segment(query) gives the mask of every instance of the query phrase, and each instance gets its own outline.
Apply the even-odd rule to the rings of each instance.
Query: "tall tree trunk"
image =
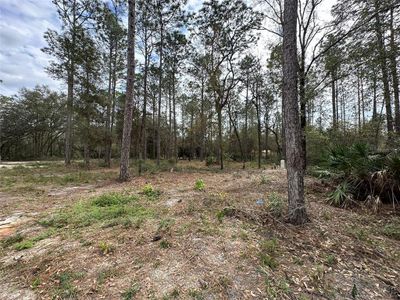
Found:
[[[72,133],[73,105],[73,101],[74,79],[74,68],[75,67],[71,66],[71,70],[69,71],[68,78],[67,102],[67,114],[66,119],[65,142],[65,162],[66,166],[71,164],[72,149]]]
[[[176,111],[176,96],[175,81],[175,77],[173,73],[172,95],[173,115],[173,133],[174,131],[173,144],[174,144],[173,149],[175,161],[177,164],[178,160],[178,156],[177,137],[177,130]]]
[[[145,52],[144,54],[145,58],[144,67],[143,100],[142,117],[140,129],[140,142],[138,172],[141,176],[142,168],[142,161],[145,161],[147,157],[147,149],[146,144],[147,146],[146,129],[147,110],[147,106],[148,88],[147,90],[149,56],[148,53],[148,48],[147,29],[145,29],[145,33],[144,46]]]
[[[200,156],[200,161],[202,162],[204,161],[205,149],[205,137],[206,133],[205,116],[204,112],[205,108],[204,97],[204,85],[205,87],[204,81],[204,77],[203,70],[201,76],[202,76],[201,83],[201,107],[200,111],[201,125],[201,137]]]
[[[372,120],[375,121],[376,121],[377,117],[377,81],[375,72],[374,71],[373,80],[373,111]]]
[[[360,135],[361,131],[361,103],[360,80],[360,76],[361,75],[357,74],[357,108],[358,126],[358,132]]]
[[[337,121],[336,102],[336,91],[335,76],[333,71],[331,74],[331,85],[332,103],[332,123],[333,131],[336,131],[337,127]]]
[[[386,110],[387,127],[388,135],[388,139],[390,142],[392,138],[393,126],[393,122],[391,102],[389,82],[389,78],[387,66],[387,55],[384,43],[382,28],[379,12],[379,0],[375,0],[375,27],[377,38],[377,43],[379,54],[380,59],[379,60],[380,65],[382,74],[382,79],[384,90],[384,98]]]
[[[257,104],[256,106],[257,124],[257,133],[258,151],[258,167],[260,170],[261,166],[261,158],[262,154],[261,139],[261,125],[260,112],[259,97],[260,96],[256,95],[256,100]]]
[[[266,159],[270,158],[269,157],[268,153],[269,149],[269,118],[268,107],[266,106],[265,108],[266,110],[264,118],[265,130],[265,143]]]
[[[130,153],[131,139],[132,121],[132,117],[134,101],[134,88],[135,66],[135,0],[128,0],[128,46],[127,69],[127,75],[126,94],[124,116],[123,133],[122,137],[121,150],[120,175],[119,176],[120,181],[127,181],[129,178],[129,163]]]
[[[107,100],[106,117],[105,132],[106,130],[105,149],[105,154],[104,159],[106,168],[111,166],[111,149],[112,145],[111,126],[111,120],[112,100],[113,102],[112,95],[112,59],[113,51],[112,42],[110,42],[109,53],[109,62],[108,69],[109,67],[108,78],[108,89],[107,91],[108,95]]]
[[[301,147],[303,160],[302,161],[303,165],[303,169],[306,170],[307,163],[306,146],[306,132],[307,118],[306,107],[307,105],[306,100],[305,87],[306,83],[305,64],[305,49],[302,47],[301,52],[299,68],[299,89],[300,111],[300,115],[301,137]]]
[[[245,169],[245,158],[244,154],[243,147],[238,130],[233,118],[232,115],[230,104],[228,102],[228,113],[230,121],[234,130],[234,133],[237,139],[239,145],[239,149],[241,154],[242,166],[243,169]]]
[[[222,171],[224,167],[223,162],[223,146],[222,127],[222,109],[221,105],[217,104],[216,106],[218,121],[218,140],[219,154],[219,158],[220,168]]]
[[[297,86],[298,69],[296,36],[297,16],[297,0],[284,0],[283,48],[283,111],[284,127],[286,142],[287,176],[288,180],[288,221],[293,224],[303,224],[309,220],[307,215],[304,198],[304,153],[302,150],[302,129],[299,123]]]
[[[158,104],[157,125],[157,137],[156,141],[157,145],[157,166],[161,165],[160,164],[161,148],[161,138],[160,134],[161,126],[161,110],[162,90],[163,68],[163,50],[164,44],[163,46],[164,38],[164,29],[163,24],[161,7],[159,7],[160,35],[159,59],[159,79]]]
[[[394,16],[393,15],[395,9],[391,8],[390,15],[390,67],[391,71],[393,88],[394,98],[395,120],[395,126],[396,132],[400,134],[400,105],[399,86],[399,82],[397,70],[397,65],[396,61],[397,55],[397,46],[395,42],[395,30],[393,24],[393,20]]]

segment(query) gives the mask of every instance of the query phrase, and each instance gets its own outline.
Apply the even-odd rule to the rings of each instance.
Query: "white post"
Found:
[[[282,169],[286,169],[285,162],[285,160],[281,160],[280,163],[281,170]]]

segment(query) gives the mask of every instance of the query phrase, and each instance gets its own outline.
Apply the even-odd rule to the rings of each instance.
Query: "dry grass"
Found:
[[[308,208],[313,222],[303,227],[294,227],[284,222],[285,204],[285,172],[278,170],[240,170],[240,166],[232,164],[223,173],[215,169],[207,171],[202,164],[197,162],[189,164],[180,163],[179,168],[158,173],[153,170],[124,184],[116,183],[108,175],[117,174],[117,170],[96,169],[87,172],[105,172],[108,176],[100,181],[90,181],[79,186],[71,184],[65,186],[57,182],[40,186],[44,191],[41,195],[13,190],[3,191],[0,200],[7,208],[1,212],[0,219],[20,210],[27,218],[16,227],[13,235],[0,248],[0,276],[2,280],[0,299],[24,293],[46,299],[224,299],[351,299],[353,294],[358,299],[394,299],[400,288],[400,243],[398,239],[398,215],[388,211],[377,216],[360,211],[349,211],[328,206],[324,203],[328,190],[312,178],[306,179]],[[15,244],[25,242],[30,248],[17,250]],[[195,189],[195,182],[203,179],[204,189]],[[14,195],[14,201],[8,201],[6,195]],[[103,195],[118,195],[111,199]],[[62,222],[48,222],[59,218]],[[128,201],[120,195],[128,195]],[[135,222],[138,212],[140,221]]]

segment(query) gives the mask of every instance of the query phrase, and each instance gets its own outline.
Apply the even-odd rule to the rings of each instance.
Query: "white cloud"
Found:
[[[43,0],[37,1],[29,0],[21,1],[1,0],[0,5],[0,78],[3,82],[0,85],[0,93],[6,95],[14,94],[21,88],[25,87],[32,88],[38,84],[45,84],[56,89],[60,88],[60,83],[50,78],[45,69],[49,62],[49,57],[40,50],[46,43],[43,37],[44,32],[49,28],[56,29],[60,27],[55,8],[50,0]]]

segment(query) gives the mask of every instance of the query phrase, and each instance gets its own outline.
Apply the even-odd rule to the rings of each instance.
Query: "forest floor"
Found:
[[[400,299],[400,217],[389,206],[376,213],[360,208],[346,210],[326,205],[326,199],[330,189],[329,185],[311,177],[306,177],[306,199],[311,222],[299,228],[285,223],[286,201],[286,172],[270,168],[241,170],[239,165],[231,164],[222,172],[215,167],[209,168],[198,162],[178,162],[179,169],[156,171],[149,167],[147,173],[126,183],[115,182],[119,170],[95,167],[90,170],[81,169],[78,165],[69,168],[53,163],[39,163],[0,169],[0,299]]]

